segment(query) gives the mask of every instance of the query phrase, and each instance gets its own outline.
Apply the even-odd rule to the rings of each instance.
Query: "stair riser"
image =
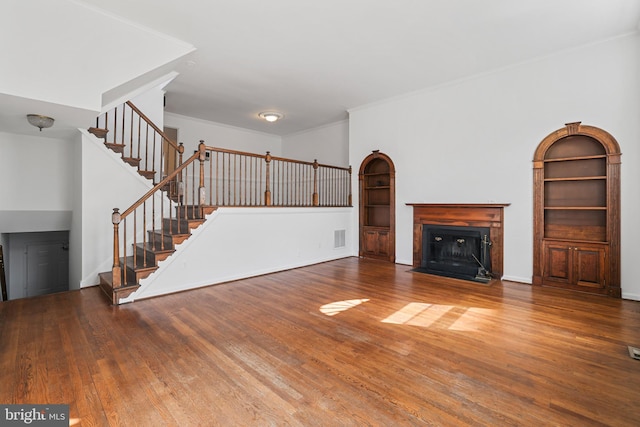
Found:
[[[174,246],[183,242],[191,235],[187,234],[172,235],[164,234],[164,235],[159,232],[150,231],[148,232],[149,240],[153,241],[154,238],[156,242],[164,241],[165,246],[174,248]]]
[[[155,271],[155,269],[150,271],[146,270],[141,271],[137,272],[127,268],[126,274],[128,283],[139,283],[139,281],[148,277]]]
[[[169,219],[165,218],[163,221],[163,225],[165,229],[173,234],[177,234],[190,233],[190,231],[196,228],[204,222],[204,220],[198,219],[174,219],[176,218]]]
[[[148,250],[144,250],[143,248],[137,247],[136,250],[136,254],[138,257],[142,257],[146,256],[148,265],[157,265],[158,262],[163,261],[169,257],[175,251],[164,251],[157,253],[152,252],[154,251]]]
[[[185,218],[185,210],[186,212],[186,217],[194,219],[204,219],[204,216],[208,215],[212,213],[217,209],[213,206],[190,206],[180,206],[176,207],[176,216],[180,218]]]

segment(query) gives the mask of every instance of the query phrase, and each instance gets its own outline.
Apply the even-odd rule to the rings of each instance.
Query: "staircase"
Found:
[[[176,252],[177,246],[189,238],[193,230],[203,224],[208,216],[219,207],[259,207],[268,206],[291,207],[336,207],[351,206],[351,168],[332,166],[271,156],[269,152],[264,155],[206,146],[202,140],[193,155],[183,160],[184,146],[172,141],[129,101],[97,118],[96,126],[88,131],[103,140],[106,147],[119,154],[124,162],[136,168],[140,175],[152,181],[153,187],[130,207],[121,212],[115,207],[112,214],[113,234],[113,263],[111,271],[99,273],[99,283],[112,304],[117,305],[141,287],[142,281],[158,270],[160,263]]]
[[[159,186],[159,190],[165,194],[169,208],[174,210],[174,214],[162,219],[160,228],[148,230],[140,243],[134,238],[130,254],[118,258],[121,272],[114,280],[114,271],[99,273],[99,284],[113,305],[118,305],[123,298],[128,297],[140,287],[140,281],[148,277],[159,268],[159,263],[165,260],[175,252],[176,246],[189,238],[192,230],[204,223],[206,216],[214,212],[216,208],[211,206],[182,205],[177,194],[178,179],[172,179]],[[96,126],[87,130],[104,141],[106,147],[121,156],[123,162],[135,168],[141,176],[154,182],[157,175],[153,165],[163,165],[164,148],[173,149],[179,154],[174,157],[182,163],[183,146],[172,141],[136,107],[131,102],[127,102],[98,118]],[[157,155],[156,151],[157,145],[162,146]],[[110,133],[109,127],[116,130]],[[167,176],[164,170],[161,175]]]
[[[147,241],[135,244],[134,253],[129,256],[120,258],[120,263],[124,268],[125,283],[118,287],[114,287],[113,275],[112,271],[100,273],[99,278],[101,287],[113,305],[118,305],[121,299],[126,298],[140,287],[140,281],[148,277],[158,269],[158,263],[165,260],[175,252],[176,246],[191,237],[191,231],[205,222],[206,216],[214,212],[216,208],[212,206],[199,207],[195,206],[174,206],[176,218],[162,218],[163,228],[147,231]]]

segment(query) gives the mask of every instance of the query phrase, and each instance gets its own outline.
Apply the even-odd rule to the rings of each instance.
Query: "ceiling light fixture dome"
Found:
[[[284,116],[282,113],[271,111],[267,112],[262,112],[258,114],[259,117],[269,122],[275,122],[283,118]]]
[[[27,117],[28,122],[32,125],[39,128],[40,132],[44,128],[48,128],[52,126],[54,122],[53,118],[41,115],[35,114],[28,114]]]

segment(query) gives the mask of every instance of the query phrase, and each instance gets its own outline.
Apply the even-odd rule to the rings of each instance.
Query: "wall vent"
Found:
[[[346,230],[335,230],[334,233],[334,248],[340,248],[345,247],[346,242],[345,241]]]

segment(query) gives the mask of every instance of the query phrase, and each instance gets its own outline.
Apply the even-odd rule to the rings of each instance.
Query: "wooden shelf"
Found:
[[[544,207],[545,210],[573,210],[577,211],[588,210],[599,210],[606,211],[608,207],[598,206],[562,206],[558,207],[554,206],[555,207]]]
[[[580,156],[572,157],[558,158],[554,158],[544,159],[545,164],[546,163],[553,162],[559,162],[576,161],[581,160],[602,159],[606,159],[607,155],[593,155],[589,156]]]
[[[605,176],[581,176],[579,177],[574,177],[552,178],[546,178],[545,177],[544,182],[550,182],[571,181],[580,181],[601,180],[605,180],[608,178]]]

